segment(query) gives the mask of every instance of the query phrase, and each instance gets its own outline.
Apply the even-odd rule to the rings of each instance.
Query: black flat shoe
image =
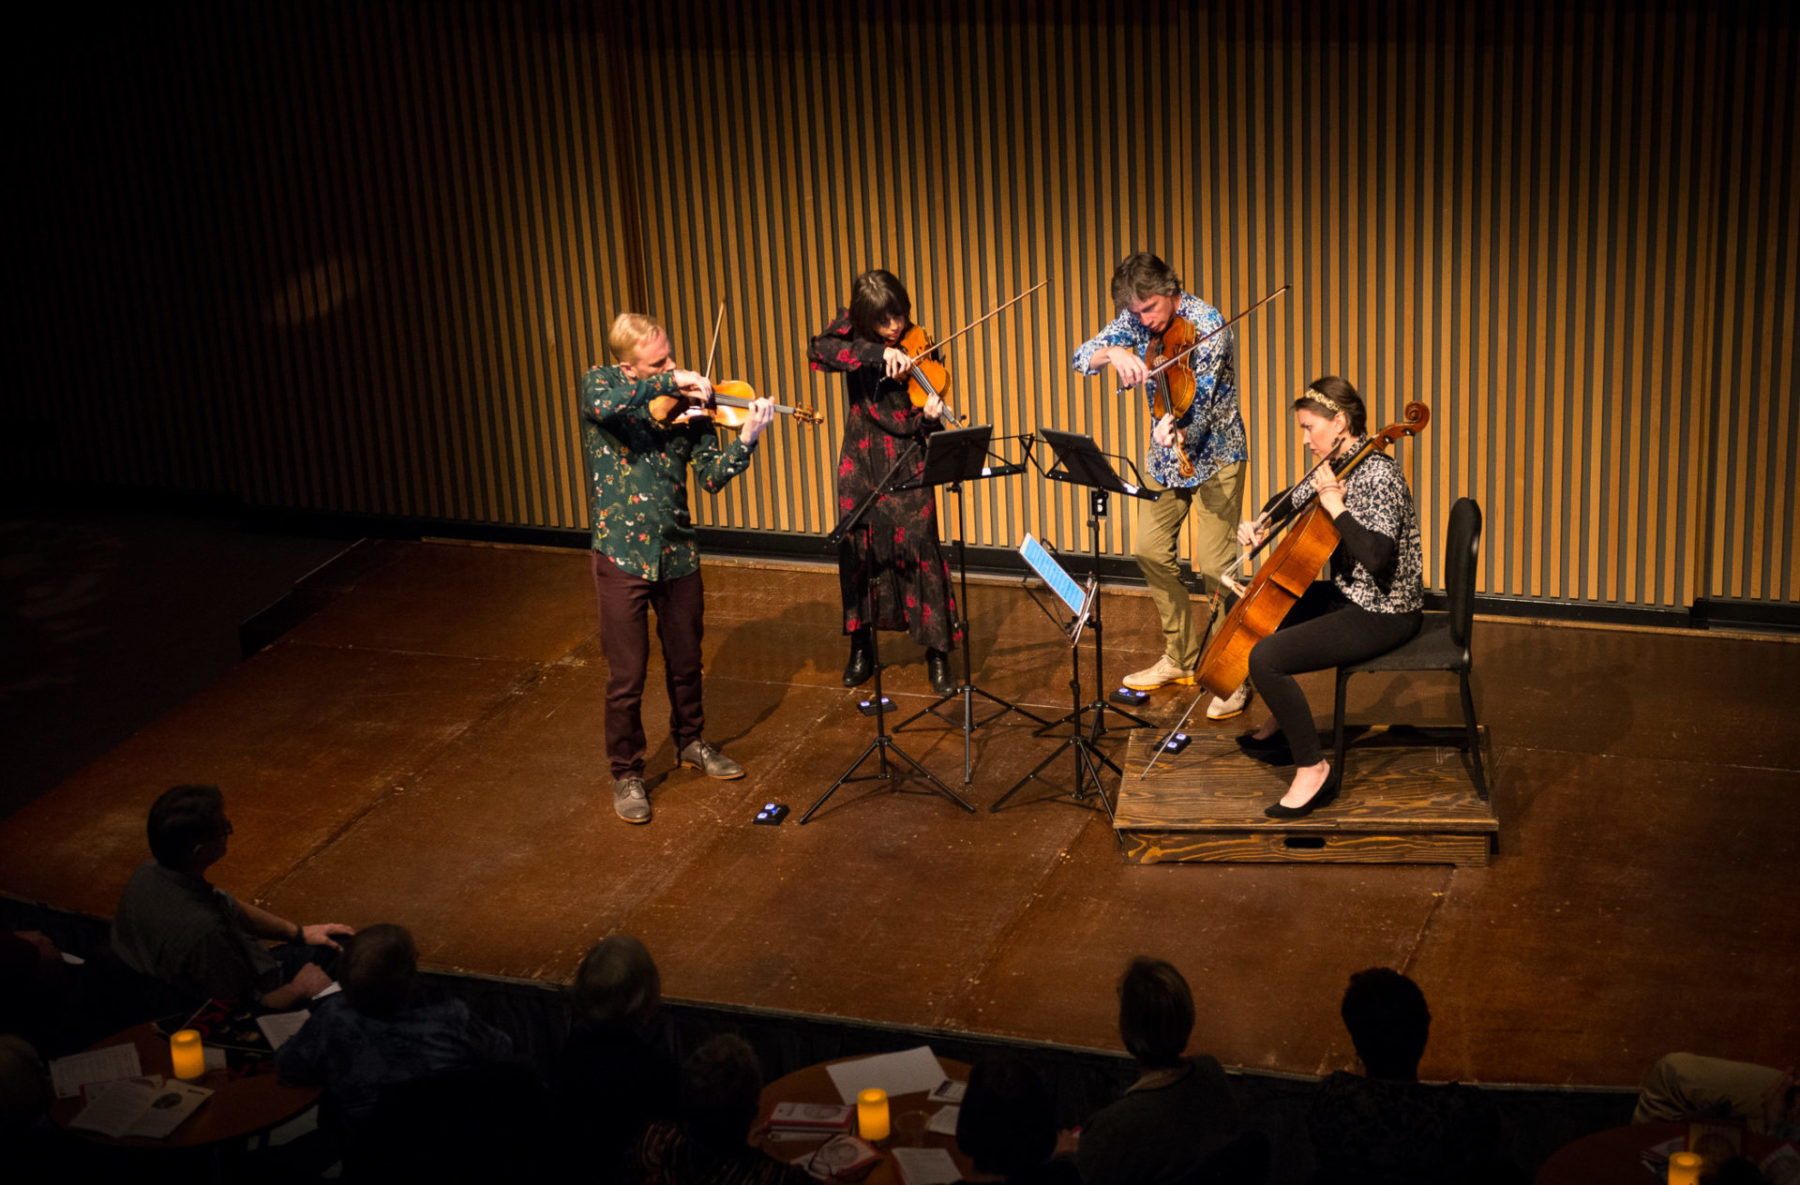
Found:
[[[867,681],[873,674],[874,667],[873,658],[866,633],[860,631],[851,635],[851,653],[843,674],[843,686],[848,687],[856,687]]]
[[[953,694],[957,689],[957,682],[950,671],[948,654],[944,651],[928,649],[926,653],[928,677],[934,691],[941,696]]]
[[[1268,751],[1279,748],[1284,749],[1288,748],[1288,741],[1280,731],[1265,738],[1258,738],[1252,733],[1239,734],[1236,739],[1238,745],[1246,752]]]
[[[1268,738],[1256,738],[1250,734],[1242,734],[1236,738],[1242,752],[1253,760],[1273,766],[1290,766],[1295,764],[1291,749],[1284,735],[1279,732]]]
[[[1291,749],[1284,744],[1275,748],[1267,749],[1244,750],[1244,755],[1257,762],[1276,767],[1294,766],[1296,762]]]
[[[1341,787],[1341,778],[1338,771],[1333,770],[1325,785],[1306,803],[1298,807],[1287,807],[1278,802],[1266,808],[1264,813],[1267,817],[1280,820],[1292,820],[1306,817],[1319,808],[1330,804],[1336,798]]]

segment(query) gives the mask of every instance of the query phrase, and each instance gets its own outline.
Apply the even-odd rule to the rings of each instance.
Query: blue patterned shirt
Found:
[[[1246,435],[1240,411],[1233,358],[1234,331],[1226,330],[1198,347],[1189,358],[1195,377],[1195,396],[1186,416],[1176,419],[1177,432],[1194,467],[1193,478],[1182,478],[1175,451],[1148,441],[1146,463],[1149,478],[1166,487],[1197,486],[1230,464],[1248,460]],[[1123,346],[1143,357],[1154,335],[1132,312],[1123,310],[1101,332],[1081,346],[1073,357],[1073,369],[1086,375],[1099,372],[1089,364],[1096,351],[1113,346]],[[1224,325],[1222,314],[1199,298],[1185,291],[1179,298],[1175,314],[1191,322],[1200,338]],[[1144,386],[1146,406],[1152,406],[1154,393],[1151,383]]]

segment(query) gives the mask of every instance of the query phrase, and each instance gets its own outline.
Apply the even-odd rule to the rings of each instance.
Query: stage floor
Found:
[[[649,944],[671,997],[1116,1049],[1114,981],[1131,954],[1159,954],[1184,970],[1200,1004],[1194,1046],[1242,1067],[1318,1074],[1352,1064],[1336,1005],[1349,973],[1376,964],[1403,968],[1425,989],[1435,1020],[1422,1074],[1467,1081],[1630,1086],[1657,1055],[1678,1048],[1786,1065],[1800,1041],[1792,988],[1800,979],[1800,730],[1793,724],[1800,643],[1780,639],[1485,620],[1476,627],[1476,703],[1491,740],[1499,843],[1490,867],[1126,863],[1103,809],[1058,791],[1063,762],[995,814],[986,808],[1055,746],[1014,713],[976,731],[974,781],[963,786],[961,728],[907,729],[898,743],[979,808],[970,815],[916,781],[847,784],[803,827],[796,820],[875,736],[839,679],[843,658],[835,570],[717,562],[706,566],[709,737],[750,771],[729,784],[673,768],[658,661],[645,702],[654,823],[632,828],[613,816],[601,732],[604,679],[585,552],[435,543],[366,543],[307,582],[324,607],[217,683],[0,823],[0,891],[105,916],[144,850],[144,811],[162,788],[187,780],[221,784],[236,831],[216,882],[294,919],[410,925],[429,966],[562,983],[593,940],[621,928]],[[970,586],[975,683],[1049,718],[1069,708],[1067,646],[1015,580]],[[1450,678],[1364,676],[1352,682],[1351,722],[1405,714],[1423,724],[1459,721]],[[1159,639],[1148,599],[1125,588],[1104,596],[1108,678],[1154,659]],[[888,693],[906,715],[930,702],[918,645],[888,635]],[[1143,713],[1172,723],[1192,692],[1156,693]],[[775,799],[794,811],[780,828],[753,825],[756,808]],[[1320,721],[1329,725],[1329,673],[1308,683]]]

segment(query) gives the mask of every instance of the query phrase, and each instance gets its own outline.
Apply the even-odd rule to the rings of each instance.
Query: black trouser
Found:
[[[608,557],[594,550],[592,564],[601,628],[602,650],[609,667],[605,721],[607,753],[614,778],[643,775],[646,741],[640,711],[648,660],[648,613],[654,608],[665,665],[665,680],[670,706],[670,730],[676,753],[701,736],[704,722],[702,702],[702,653],[704,590],[700,571],[671,580],[649,581],[622,570]]]
[[[1348,600],[1332,582],[1314,582],[1274,632],[1253,646],[1249,658],[1250,678],[1279,724],[1298,766],[1316,765],[1324,756],[1309,704],[1294,675],[1329,669],[1384,654],[1412,638],[1420,628],[1423,613],[1384,614],[1368,611]]]

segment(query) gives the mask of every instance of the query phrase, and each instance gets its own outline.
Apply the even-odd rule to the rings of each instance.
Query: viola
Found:
[[[1170,323],[1163,331],[1153,337],[1146,353],[1146,364],[1161,373],[1153,386],[1152,411],[1155,421],[1171,414],[1177,421],[1185,416],[1192,405],[1195,392],[1195,377],[1190,358],[1198,341],[1193,323],[1178,315],[1172,315]],[[1191,481],[1195,471],[1178,427],[1175,450],[1181,477]]]
[[[1288,520],[1291,524],[1269,557],[1239,594],[1226,619],[1208,644],[1196,673],[1196,681],[1215,695],[1229,697],[1247,678],[1249,654],[1256,642],[1274,632],[1329,559],[1340,538],[1331,517],[1320,504],[1315,491],[1304,506]],[[1339,477],[1346,477],[1368,457],[1403,437],[1415,436],[1429,424],[1430,410],[1424,403],[1410,402],[1404,409],[1404,420],[1386,427],[1350,456],[1335,462],[1328,458],[1321,465],[1329,465]]]
[[[742,428],[748,420],[748,412],[757,395],[748,383],[736,379],[714,383],[712,401],[709,405],[696,396],[679,391],[672,395],[657,395],[650,400],[649,411],[654,421],[665,427],[697,418],[709,419],[714,426],[736,430]],[[824,416],[809,408],[802,406],[775,405],[774,411],[811,426],[821,423]]]
[[[933,394],[941,400],[947,400],[951,382],[947,369],[943,364],[927,356],[936,350],[929,331],[914,323],[909,327],[896,344],[896,348],[908,353],[912,366],[903,378],[912,406],[923,408]],[[940,419],[944,424],[954,425],[960,421],[946,406]]]

